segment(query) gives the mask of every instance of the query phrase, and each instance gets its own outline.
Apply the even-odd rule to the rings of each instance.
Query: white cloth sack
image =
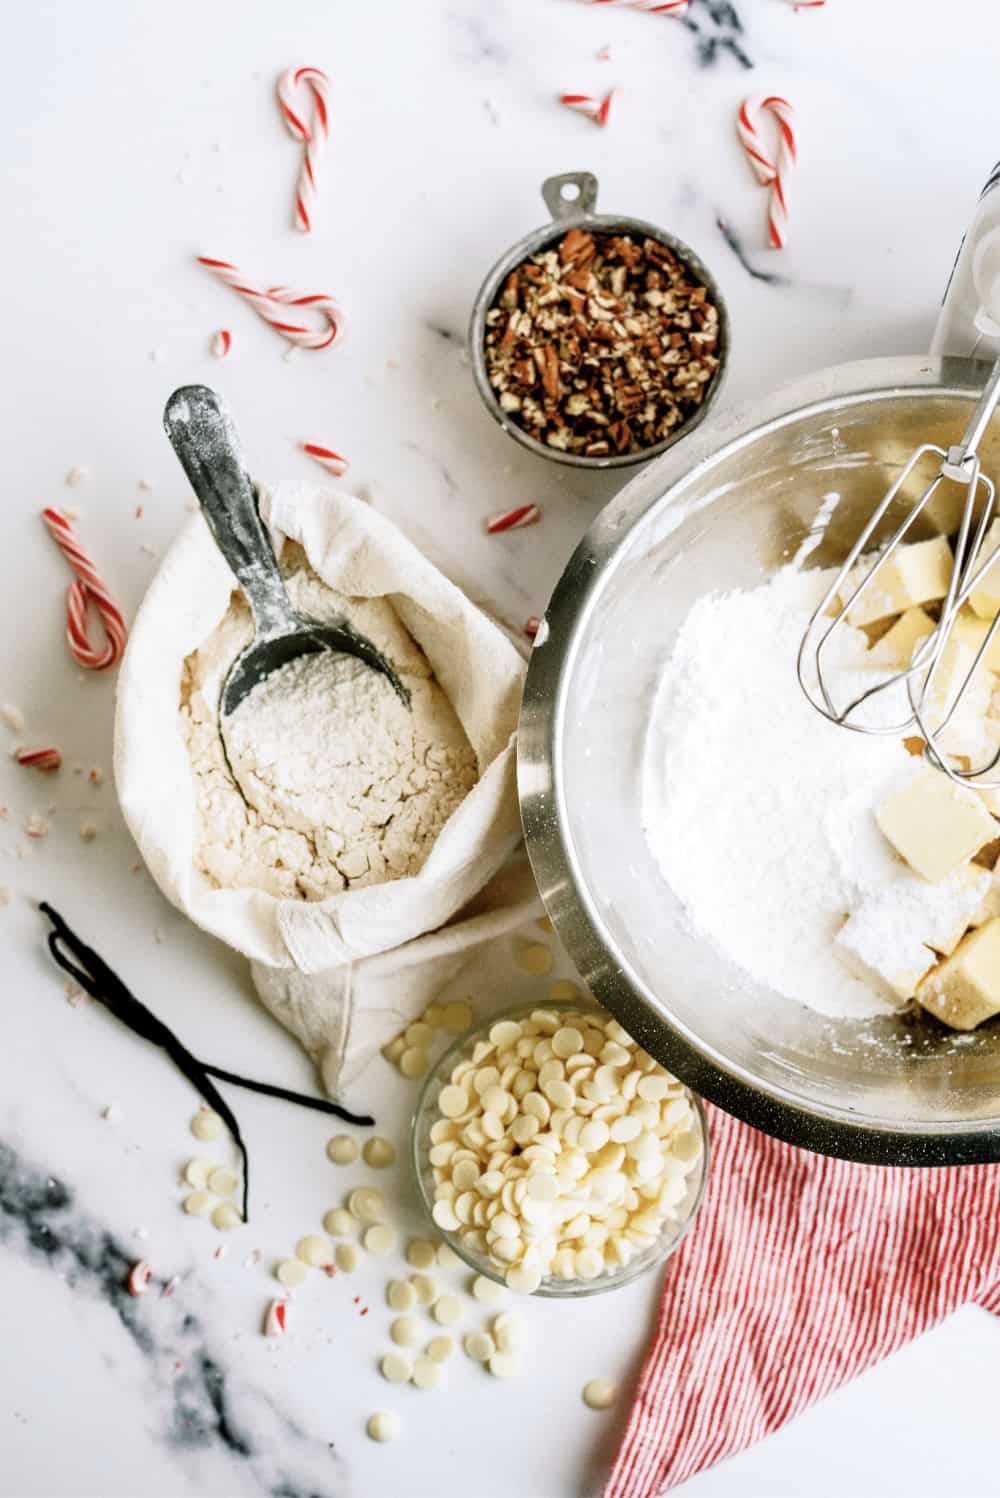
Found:
[[[294,1019],[289,1001],[266,1000],[308,1048],[316,1050],[308,1036],[330,1029],[323,1014],[343,1009],[343,992],[360,992],[354,965],[403,946],[403,956],[386,959],[385,973],[400,959],[410,968],[420,965],[419,937],[429,939],[428,958],[442,957],[441,942],[462,940],[456,934],[431,937],[473,899],[500,869],[520,840],[514,739],[525,665],[507,638],[386,519],[364,503],[337,491],[306,483],[284,483],[262,494],[260,507],[279,553],[285,537],[300,543],[313,569],[330,586],[355,598],[388,596],[399,618],[423,650],[477,754],[480,780],[446,823],[420,873],[394,882],[339,893],[318,903],[278,898],[262,891],[216,889],[195,866],[195,803],[191,772],[178,712],[183,661],[207,639],[226,612],[236,584],[200,515],[193,517],[162,563],[137,614],[119,676],[115,732],[115,776],[122,810],[145,863],[165,896],[196,923],[251,959],[258,974],[267,967],[324,976],[307,1002],[305,987],[298,987]]]
[[[484,943],[510,934],[530,920],[543,916],[544,910],[526,861],[506,868],[448,926],[391,950],[314,976],[253,963],[251,969],[254,986],[266,1007],[299,1041],[315,1063],[325,1091],[359,1112],[372,1106],[371,1086],[364,1074],[372,1059],[455,980]]]

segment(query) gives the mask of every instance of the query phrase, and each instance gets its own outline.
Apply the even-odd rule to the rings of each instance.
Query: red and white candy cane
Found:
[[[794,110],[787,100],[780,96],[748,96],[740,106],[737,118],[737,132],[758,182],[771,188],[768,215],[768,239],[773,248],[783,248],[787,239],[788,211],[787,191],[792,171],[797,163],[797,145],[794,129]],[[767,154],[760,135],[759,120],[764,113],[773,113],[778,125],[778,145],[773,158]]]
[[[266,288],[254,286],[236,266],[229,262],[199,255],[197,262],[247,300],[261,318],[272,326],[293,344],[306,349],[318,350],[328,348],[345,335],[346,317],[339,303],[327,294],[300,294],[281,286]],[[308,310],[320,314],[326,326],[317,328],[289,320],[288,308]]]
[[[498,512],[488,517],[485,522],[485,528],[488,534],[495,534],[514,529],[529,526],[538,522],[541,517],[541,510],[537,505],[528,504],[503,512]]]
[[[89,669],[102,670],[113,666],[121,659],[127,638],[127,629],[122,614],[99,575],[92,560],[80,544],[68,519],[59,510],[47,508],[41,513],[44,523],[77,576],[67,591],[67,642],[71,654],[78,664]],[[94,647],[87,634],[88,608],[92,603],[99,617],[107,640],[102,647]]]
[[[127,1287],[131,1295],[137,1297],[146,1293],[151,1282],[153,1273],[151,1266],[145,1261],[139,1261],[131,1267],[127,1279]]]
[[[613,88],[601,98],[574,93],[565,93],[558,96],[559,102],[564,106],[587,117],[601,128],[606,127],[610,122],[613,107],[621,91]]]
[[[666,16],[680,17],[688,10],[689,0],[584,0],[584,3],[612,5],[623,8],[628,8],[647,13]]]
[[[58,770],[62,763],[62,756],[59,750],[53,747],[45,748],[20,748],[16,750],[15,758],[18,764],[44,772],[53,772]]]
[[[337,477],[342,477],[350,465],[348,460],[334,450],[309,442],[301,442],[302,450],[317,461],[324,469]]]
[[[329,79],[321,70],[311,67],[289,68],[277,81],[277,95],[283,118],[290,134],[304,146],[302,165],[295,195],[294,224],[303,232],[309,233],[313,226],[319,163],[329,137]],[[312,94],[312,118],[307,121],[304,110],[297,100],[305,88]]]

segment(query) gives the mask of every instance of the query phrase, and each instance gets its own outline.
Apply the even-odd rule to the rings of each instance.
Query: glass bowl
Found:
[[[704,1198],[709,1170],[709,1140],[704,1111],[700,1099],[685,1088],[681,1091],[693,1108],[692,1128],[698,1133],[701,1149],[685,1180],[685,1194],[672,1208],[653,1244],[642,1248],[623,1266],[607,1266],[601,1274],[592,1279],[544,1277],[535,1295],[557,1298],[573,1298],[597,1294],[630,1283],[665,1260],[677,1249],[691,1227]],[[606,1024],[612,1017],[585,1000],[521,1003],[492,1015],[486,1022],[463,1033],[438,1059],[424,1081],[411,1125],[412,1162],[421,1200],[431,1221],[435,1199],[434,1169],[430,1162],[431,1128],[442,1116],[437,1103],[442,1089],[449,1084],[454,1067],[463,1061],[471,1059],[477,1043],[488,1040],[489,1032],[499,1021],[525,1019],[538,1009],[558,1013],[594,1013]],[[506,1283],[503,1269],[492,1258],[462,1240],[461,1231],[447,1230],[434,1223],[434,1229],[472,1270],[501,1284]]]

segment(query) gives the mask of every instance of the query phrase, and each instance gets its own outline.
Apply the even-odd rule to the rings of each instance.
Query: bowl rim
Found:
[[[429,1107],[429,1093],[436,1079],[449,1067],[453,1066],[464,1049],[500,1021],[537,1009],[549,1009],[565,1012],[603,1009],[588,994],[582,994],[579,1000],[524,1000],[496,1011],[481,1023],[473,1025],[456,1037],[429,1069],[422,1082],[409,1127],[410,1164],[417,1186],[418,1197],[432,1227],[470,1270],[507,1288],[504,1273],[487,1259],[468,1250],[452,1232],[441,1228],[434,1222],[421,1163],[419,1132],[425,1114]],[[683,1083],[697,1118],[702,1144],[698,1187],[686,1218],[675,1235],[660,1252],[646,1260],[640,1255],[618,1275],[591,1280],[544,1280],[530,1298],[575,1299],[619,1289],[666,1263],[688,1236],[704,1204],[712,1167],[712,1148],[708,1121],[702,1098]]]
[[[806,1149],[866,1163],[917,1167],[1000,1162],[1000,1118],[906,1123],[853,1109],[813,1104],[790,1089],[768,1083],[717,1053],[665,1013],[613,941],[583,878],[570,835],[558,748],[567,712],[567,692],[581,641],[617,554],[631,543],[636,526],[653,510],[662,510],[678,499],[686,478],[743,448],[763,434],[797,422],[803,417],[870,401],[904,399],[917,394],[974,401],[991,366],[980,361],[922,356],[900,356],[847,363],[801,377],[760,400],[747,402],[691,436],[681,452],[671,452],[633,479],[600,513],[563,570],[537,635],[528,668],[517,737],[519,796],[527,851],[547,913],[589,990],[613,1016],[689,1088],[757,1129]]]
[[[683,241],[659,226],[637,217],[591,212],[599,186],[591,173],[566,173],[545,179],[541,191],[550,209],[554,194],[567,182],[580,188],[579,206],[563,203],[550,222],[526,234],[496,260],[478,289],[470,317],[468,332],[468,353],[475,383],[485,407],[503,431],[529,451],[548,460],[589,471],[602,471],[642,465],[660,456],[702,424],[719,397],[728,368],[731,350],[731,324],[727,307],[718,282],[697,253]],[[597,233],[641,233],[668,246],[704,284],[718,312],[717,369],[709,381],[700,406],[669,436],[640,452],[596,458],[558,451],[533,437],[502,411],[487,375],[484,350],[486,318],[509,271],[574,227]]]

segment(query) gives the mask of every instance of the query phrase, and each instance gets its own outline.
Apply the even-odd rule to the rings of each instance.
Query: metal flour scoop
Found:
[[[252,690],[274,672],[302,656],[329,650],[349,655],[386,677],[407,708],[411,697],[390,662],[368,638],[356,631],[345,616],[332,623],[313,620],[299,614],[290,603],[269,537],[259,514],[254,483],[249,475],[231,416],[218,394],[203,386],[188,386],[175,390],[164,407],[165,430],[190,482],[214,539],[240,586],[253,614],[255,638],[233,661],[223,686],[220,701],[220,725],[225,743],[225,721]]]

